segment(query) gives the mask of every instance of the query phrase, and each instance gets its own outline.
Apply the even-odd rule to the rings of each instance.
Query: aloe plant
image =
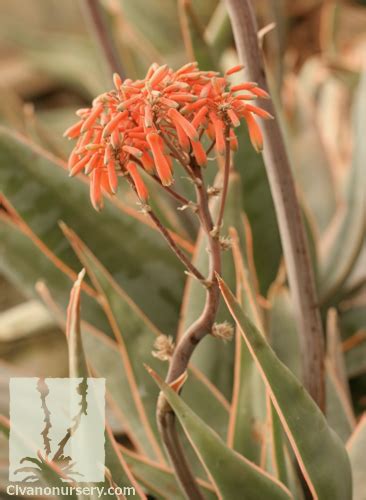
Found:
[[[365,419],[353,404],[349,378],[365,372],[362,312],[356,299],[363,286],[358,271],[365,225],[365,185],[362,181],[364,144],[360,138],[366,104],[365,77],[361,78],[353,95],[355,148],[343,207],[336,214],[336,195],[328,185],[329,199],[309,204],[313,210],[327,208],[326,218],[310,216],[304,195],[298,197],[285,141],[291,146],[290,123],[280,127],[281,107],[273,105],[261,58],[251,3],[228,0],[209,18],[215,2],[181,2],[164,12],[139,1],[125,7],[125,11],[85,0],[83,12],[104,58],[110,83],[97,98],[93,93],[105,84],[92,82],[87,89],[90,106],[77,110],[77,121],[64,132],[75,144],[50,150],[18,131],[0,126],[0,197],[1,271],[30,294],[36,290],[66,335],[70,378],[105,377],[108,407],[114,418],[105,427],[105,486],[131,487],[139,498],[242,499],[275,498],[361,500],[365,495],[363,486]],[[42,485],[59,485],[64,474],[58,464],[41,457],[37,463]],[[117,38],[123,12],[133,40],[135,30],[144,32],[141,61],[131,64],[138,47]],[[141,8],[151,9],[151,16],[173,34],[168,48],[161,37],[155,39],[139,14]],[[181,26],[186,54],[198,62],[187,62],[173,26]],[[238,51],[230,66],[225,63],[234,36]],[[328,228],[332,217],[336,216],[335,230],[322,233],[315,224]],[[5,415],[0,421],[0,429],[8,436],[10,423]],[[123,431],[123,444],[112,430],[115,420]],[[255,82],[242,80],[243,62],[249,75]],[[71,72],[78,85],[87,87],[81,76]],[[159,55],[159,63],[148,61],[151,53]],[[311,156],[320,158],[315,146]]]

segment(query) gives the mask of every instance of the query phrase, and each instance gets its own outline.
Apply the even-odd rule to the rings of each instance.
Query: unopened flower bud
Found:
[[[219,242],[220,242],[220,246],[222,251],[225,251],[230,249],[232,245],[231,238],[229,237],[220,237]]]
[[[170,359],[173,354],[175,346],[172,336],[159,335],[154,343],[154,349],[151,354],[156,358],[162,361],[166,361]]]
[[[234,332],[233,326],[229,323],[226,321],[222,323],[214,323],[214,324],[212,328],[212,332],[211,332],[213,336],[224,341],[225,342],[232,340]]]
[[[221,190],[221,188],[213,186],[209,186],[211,187],[208,187],[207,192],[208,196],[218,196],[220,194]]]

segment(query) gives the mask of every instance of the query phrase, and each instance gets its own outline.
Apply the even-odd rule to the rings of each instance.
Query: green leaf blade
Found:
[[[366,210],[366,193],[365,172],[366,143],[364,139],[364,119],[366,112],[366,72],[362,76],[354,106],[354,147],[352,165],[350,170],[346,195],[346,206],[340,215],[340,222],[332,238],[327,238],[323,243],[319,282],[319,293],[322,300],[328,300],[341,286],[347,278],[355,263],[364,243],[365,238]]]
[[[283,485],[260,469],[248,460],[229,448],[225,444],[214,431],[207,426],[169,386],[165,383],[153,372],[149,370],[167,399],[177,416],[188,438],[215,485],[219,496],[223,500],[237,500],[259,498],[282,499],[290,499],[291,495]]]
[[[144,222],[144,218],[135,211],[116,201],[112,203],[107,201],[104,208],[100,213],[96,213],[91,206],[89,199],[89,191],[87,183],[81,180],[68,178],[64,163],[32,143],[22,136],[0,126],[0,190],[13,206],[20,216],[42,242],[59,258],[71,268],[78,269],[78,262],[59,229],[58,222],[62,220],[71,227],[83,238],[104,264],[108,264],[112,274],[128,293],[151,318],[153,322],[163,329],[169,331],[176,328],[178,309],[184,281],[183,268],[161,237],[154,229]],[[47,279],[48,268],[38,269],[38,278]],[[24,280],[29,292],[33,289],[34,283]],[[64,305],[67,294],[64,289],[62,298]],[[165,311],[164,315],[160,314],[161,309]],[[95,325],[103,328],[102,324]]]
[[[354,488],[354,500],[366,500],[366,477],[365,473],[366,465],[365,455],[366,443],[366,414],[363,415],[347,444],[347,448],[351,463]]]
[[[314,497],[321,499],[331,498],[335,500],[352,500],[352,488],[350,464],[343,445],[333,430],[329,428],[324,417],[314,402],[300,383],[278,358],[251,321],[246,317],[237,301],[223,281],[220,278],[220,287],[226,303],[240,329],[268,389],[273,403],[292,446],[304,476]]]

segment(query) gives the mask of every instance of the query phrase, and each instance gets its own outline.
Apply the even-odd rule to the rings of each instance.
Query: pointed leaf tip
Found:
[[[148,365],[145,363],[143,363],[143,365],[146,370],[158,384],[159,385],[161,381],[161,379],[157,373]]]
[[[83,268],[79,273],[76,281],[75,282],[74,286],[80,287],[83,280],[85,276],[86,272],[85,268]]]

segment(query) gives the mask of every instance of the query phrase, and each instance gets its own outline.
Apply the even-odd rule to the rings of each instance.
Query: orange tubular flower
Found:
[[[91,152],[78,161],[72,168],[69,175],[71,177],[77,174],[82,171],[87,163],[91,160],[92,156]]]
[[[91,179],[90,190],[90,196],[93,207],[98,211],[102,208],[102,204],[101,183],[103,171],[101,168],[97,168],[93,170]]]
[[[169,162],[164,154],[163,149],[163,145],[161,139],[157,133],[148,133],[147,138],[148,144],[150,145],[153,156],[155,161],[155,165],[159,176],[161,180],[163,185],[168,186],[172,183],[172,174]]]
[[[250,112],[247,112],[244,116],[247,122],[250,138],[252,143],[254,147],[258,152],[262,150],[263,148],[263,140],[261,131],[257,123]]]
[[[103,192],[113,194],[117,192],[119,175],[127,175],[136,187],[136,191],[143,204],[148,201],[148,193],[139,171],[140,166],[149,174],[158,177],[164,187],[173,183],[173,159],[179,157],[194,162],[199,168],[207,164],[207,156],[202,142],[206,136],[213,141],[217,152],[224,155],[228,143],[233,151],[238,149],[238,141],[233,129],[243,121],[247,124],[251,141],[256,150],[260,151],[263,146],[261,130],[254,116],[264,119],[272,118],[266,111],[247,102],[255,99],[268,98],[268,94],[253,82],[245,82],[232,86],[229,76],[241,70],[242,66],[232,67],[222,76],[212,71],[200,71],[197,64],[193,61],[174,71],[166,65],[160,66],[155,63],[148,70],[144,79],[134,81],[127,79],[123,81],[116,73],[113,78],[114,88],[95,98],[90,108],[83,108],[77,111],[78,121],[67,129],[64,135],[77,141],[68,161],[70,177],[83,172],[91,178],[90,194],[93,207],[101,209]]]
[[[98,104],[94,109],[90,110],[90,112],[88,117],[84,122],[81,128],[81,133],[82,133],[90,129],[94,124],[103,111],[103,106],[102,104]]]
[[[117,192],[118,184],[118,178],[116,173],[115,164],[115,159],[113,156],[113,151],[111,147],[110,147],[106,149],[105,159],[104,163],[106,163],[107,169],[107,174],[108,182],[107,186],[110,188],[106,190],[114,194]]]
[[[205,166],[207,162],[207,156],[205,151],[200,141],[192,141],[192,147],[193,153],[199,166]]]
[[[131,177],[134,184],[136,188],[137,193],[140,199],[144,202],[146,202],[148,198],[148,192],[146,187],[137,169],[137,167],[135,163],[131,161],[129,161],[126,166],[126,168]]]
[[[215,133],[216,147],[219,153],[222,154],[225,152],[225,141],[224,130],[225,126],[224,122],[213,113],[210,113],[210,118],[213,124]]]
[[[147,151],[144,151],[141,160],[142,165],[146,171],[147,172],[150,174],[154,174],[154,161]]]
[[[82,121],[84,120],[80,120],[80,121],[68,128],[64,133],[64,137],[75,138],[79,136],[81,131],[81,128],[84,122]]]
[[[190,148],[190,142],[188,137],[183,128],[177,123],[176,122],[175,126],[177,133],[177,138],[180,145],[183,149],[184,150],[188,152]]]
[[[238,72],[242,70],[245,67],[242,65],[239,65],[235,66],[226,71],[225,75],[226,74],[228,76]]]
[[[198,141],[198,135],[197,131],[190,122],[179,113],[175,108],[171,108],[168,112],[168,115],[171,119],[174,125],[177,126],[177,125],[181,127],[189,138],[194,141]]]
[[[205,105],[201,107],[195,115],[192,121],[192,123],[193,127],[197,129],[200,125],[203,125],[206,120],[206,118],[208,111],[208,107]]]

